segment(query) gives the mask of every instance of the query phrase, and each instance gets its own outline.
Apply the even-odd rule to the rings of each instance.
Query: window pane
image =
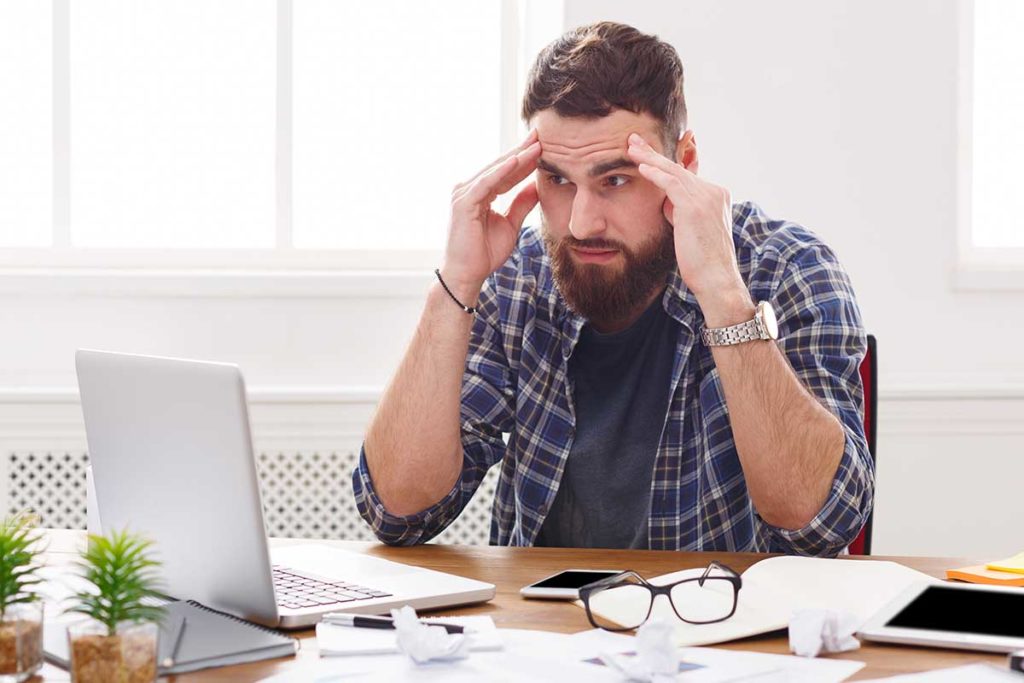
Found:
[[[294,7],[293,216],[295,246],[311,248],[395,249],[442,248],[446,234],[452,186],[476,172],[500,154],[500,3],[496,0],[463,0],[440,3],[389,1],[354,3],[325,0],[296,0]]]
[[[272,247],[275,242],[275,165],[276,3],[272,0],[178,0],[163,2],[156,0],[76,0],[71,3],[71,221],[73,245],[93,247]]]
[[[52,40],[52,23],[51,3],[38,0],[0,0],[0,247],[24,246],[49,246],[52,242]]]
[[[974,73],[972,233],[975,247],[1024,247],[1024,213],[1006,208],[1014,206],[1021,192],[1022,182],[1020,166],[1024,153],[1024,56],[1024,43],[1019,39],[1024,31],[1024,3],[1017,0],[977,0],[975,7]]]

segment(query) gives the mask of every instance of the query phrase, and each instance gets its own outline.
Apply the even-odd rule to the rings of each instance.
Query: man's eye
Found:
[[[605,180],[613,187],[620,187],[626,184],[629,179],[625,176],[618,175],[614,176],[610,176]],[[617,183],[611,182],[616,180],[621,181]]]
[[[559,186],[565,184],[560,181],[566,180],[562,177],[557,175],[548,175],[548,182],[554,185]]]

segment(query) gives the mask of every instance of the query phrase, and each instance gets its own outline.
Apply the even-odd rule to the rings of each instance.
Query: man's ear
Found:
[[[698,174],[699,163],[695,135],[692,130],[686,130],[677,143],[675,154],[676,161],[682,165],[688,170],[694,174]]]

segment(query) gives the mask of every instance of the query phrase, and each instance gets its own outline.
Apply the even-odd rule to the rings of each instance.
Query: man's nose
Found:
[[[600,208],[600,200],[584,190],[577,190],[572,207],[569,225],[570,235],[579,240],[584,240],[602,235],[606,229],[606,223]]]

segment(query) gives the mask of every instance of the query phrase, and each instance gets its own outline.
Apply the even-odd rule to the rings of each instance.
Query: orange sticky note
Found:
[[[946,578],[956,580],[979,584],[984,584],[1002,586],[1017,586],[1024,587],[1024,575],[1017,573],[992,570],[982,565],[946,570]]]

